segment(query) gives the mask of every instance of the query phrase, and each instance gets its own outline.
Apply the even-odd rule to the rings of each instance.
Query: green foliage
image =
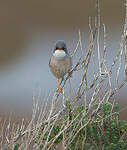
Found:
[[[64,141],[65,141],[68,148],[68,150],[72,150],[76,149],[77,150],[81,150],[82,148],[87,149],[91,148],[91,150],[98,150],[103,148],[105,150],[127,150],[127,137],[125,137],[127,130],[127,121],[121,121],[119,117],[119,109],[118,104],[115,104],[113,108],[110,103],[103,103],[100,110],[91,118],[90,114],[88,113],[87,115],[88,108],[89,107],[84,105],[78,106],[72,109],[71,103],[68,100],[66,103],[66,112],[64,116],[62,116],[62,119],[55,124],[53,129],[51,125],[50,129],[52,129],[49,138],[48,137],[49,131],[47,131],[43,138],[41,142],[45,142],[48,138],[49,143],[53,141],[55,138],[55,142],[51,145],[54,147],[61,142],[62,142],[64,135]],[[93,107],[93,111],[97,110],[98,106],[96,103]],[[60,134],[59,133],[69,124],[70,122],[70,124],[66,130]],[[44,125],[41,132],[39,133],[43,133]],[[41,137],[39,136],[38,135],[37,140]],[[60,135],[57,137],[58,133]]]
[[[18,142],[14,147],[14,150],[18,150],[19,146]]]

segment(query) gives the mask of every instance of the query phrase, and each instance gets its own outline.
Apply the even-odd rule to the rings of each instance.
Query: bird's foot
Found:
[[[60,85],[59,78],[58,81],[58,90],[61,94],[62,92],[62,87]]]
[[[72,72],[73,71],[69,72],[69,76],[72,77]]]
[[[61,94],[62,92],[63,91],[61,86],[58,86],[58,90]]]

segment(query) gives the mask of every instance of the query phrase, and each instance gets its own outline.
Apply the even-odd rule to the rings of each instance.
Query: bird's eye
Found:
[[[58,48],[59,47],[56,47],[56,51]]]

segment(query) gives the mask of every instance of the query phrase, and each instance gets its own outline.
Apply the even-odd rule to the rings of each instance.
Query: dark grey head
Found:
[[[67,53],[68,53],[67,50],[66,43],[62,40],[60,40],[56,42],[54,49],[54,51],[59,50],[63,50]]]

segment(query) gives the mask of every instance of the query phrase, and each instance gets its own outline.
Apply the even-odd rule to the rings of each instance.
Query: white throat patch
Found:
[[[63,50],[56,50],[53,54],[53,56],[59,59],[61,59],[65,57],[66,55],[65,51]]]

